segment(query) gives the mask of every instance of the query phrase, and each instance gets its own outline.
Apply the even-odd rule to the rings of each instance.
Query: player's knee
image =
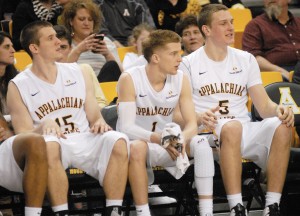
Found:
[[[241,123],[238,121],[229,121],[231,122],[227,122],[222,128],[221,133],[221,139],[222,145],[233,145],[236,143],[238,143],[240,146],[240,142],[238,142],[236,142],[241,140],[243,128]]]
[[[290,146],[291,141],[292,137],[292,128],[290,127],[288,127],[284,124],[280,124],[275,131],[274,138],[279,140],[279,141],[275,143],[277,143],[281,146],[287,148],[291,147]]]
[[[47,156],[49,167],[50,168],[54,168],[54,170],[57,166],[61,166],[61,152],[59,143],[55,142],[47,142],[46,144],[47,152]]]
[[[209,147],[211,149],[207,138],[204,136],[194,136],[190,142],[190,146],[189,144],[190,150],[190,154],[193,158],[194,157],[195,149],[196,148],[200,148],[204,147],[202,148]]]
[[[194,153],[195,167],[194,165],[195,172],[195,176],[198,177],[210,177],[214,176],[214,162],[213,153],[211,148],[206,138],[206,141],[203,141],[197,145],[194,146]]]
[[[19,140],[22,144],[26,150],[26,154],[32,158],[32,159],[37,160],[43,159],[47,157],[46,154],[46,144],[44,139],[41,135],[33,133],[26,133],[28,134],[24,134],[20,135]]]
[[[147,143],[143,141],[136,140],[130,144],[130,162],[144,162],[146,161],[147,147]]]
[[[121,159],[122,158],[128,158],[128,156],[127,141],[124,139],[119,139],[114,145],[112,153],[113,155]]]

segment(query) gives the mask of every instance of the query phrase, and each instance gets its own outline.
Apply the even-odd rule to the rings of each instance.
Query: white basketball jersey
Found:
[[[135,124],[149,131],[156,132],[161,132],[165,126],[165,124],[172,122],[173,113],[178,101],[181,93],[183,74],[180,70],[176,75],[167,75],[167,77],[164,88],[159,92],[155,91],[152,87],[150,83],[146,74],[145,66],[139,66],[141,67],[136,67],[128,71],[127,72],[131,75],[134,85],[136,97],[136,105],[137,109],[136,114],[136,119]]]
[[[248,100],[247,89],[254,85],[262,83],[258,64],[254,56],[247,52],[228,47],[228,52],[226,58],[220,62],[216,62],[208,58],[203,46],[188,56],[184,57],[180,67],[189,77],[191,82],[196,112],[203,112],[219,105],[220,109],[216,114],[219,119],[229,119],[238,118],[241,120],[250,121],[246,104]]]
[[[65,134],[73,133],[86,132],[89,130],[89,124],[84,110],[84,106],[86,97],[85,86],[85,82],[81,71],[79,67],[76,63],[56,63],[57,67],[57,75],[56,82],[53,84],[48,83],[35,76],[30,69],[27,69],[18,75],[12,80],[18,88],[23,101],[27,108],[32,118],[35,127],[45,120],[47,119],[51,119],[55,120]]]

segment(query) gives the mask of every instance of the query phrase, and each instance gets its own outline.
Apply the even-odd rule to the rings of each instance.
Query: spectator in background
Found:
[[[66,28],[65,26],[61,25],[57,25],[53,27],[57,34],[57,38],[61,39],[60,50],[63,55],[56,61],[60,62],[67,62],[68,60],[68,56],[72,49],[71,42],[72,44],[72,38],[70,33]],[[94,86],[95,94],[98,104],[101,109],[108,104],[102,90],[100,86],[94,71],[93,70],[90,65],[86,64],[80,64],[81,69],[87,71],[91,76],[92,81]]]
[[[154,29],[153,27],[146,23],[142,23],[134,28],[132,32],[133,42],[133,46],[135,46],[137,51],[137,53],[130,52],[126,53],[126,54],[123,61],[123,66],[124,70],[126,70],[130,68],[134,65],[135,61],[143,54],[142,51],[142,43],[149,35]]]
[[[288,6],[289,0],[280,0],[274,1],[268,0],[264,0],[265,8],[265,13],[259,16],[258,16],[248,23],[244,32],[242,43],[243,50],[250,52],[256,57],[261,71],[279,71],[285,79],[289,80],[289,71],[293,70],[296,64],[300,59],[300,19],[293,16],[288,10]]]
[[[94,0],[100,7],[104,18],[104,22],[102,24],[101,28],[101,32],[111,39],[115,43],[117,47],[127,46],[128,38],[132,33],[133,28],[138,25],[142,23],[147,23],[152,26],[155,26],[151,15],[149,9],[144,0]]]
[[[197,19],[196,16],[192,15],[187,15],[189,16],[184,17],[178,22],[176,24],[175,29],[176,33],[180,35],[182,39],[181,41],[183,49],[183,56],[187,55],[191,53],[201,47],[204,43],[204,38],[203,38],[197,23]],[[127,70],[132,67],[146,65],[147,61],[146,60],[142,54],[142,48],[141,44],[137,43],[138,50],[138,54],[132,53],[130,53],[126,54],[123,62],[123,66],[125,70]],[[133,34],[139,35],[139,33],[143,27],[143,25],[136,27],[136,30],[134,30]],[[134,36],[135,39],[138,36]],[[148,34],[149,36],[149,31]]]
[[[57,3],[52,0],[24,0],[18,5],[14,14],[12,18],[13,22],[13,41],[14,47],[17,51],[21,49],[22,49],[20,42],[20,33],[24,26],[34,21],[39,20],[51,22],[52,24],[56,24],[58,15],[61,13],[61,8]]]
[[[158,29],[164,29],[175,30],[175,24],[179,21],[180,17],[180,14],[186,10],[187,6],[187,0],[144,0],[146,1],[151,13],[154,20],[155,24]]]
[[[73,49],[69,55],[68,62],[86,63],[92,66],[92,67],[95,72],[99,82],[113,81],[117,81],[121,73],[121,63],[118,55],[116,46],[108,37],[104,37],[103,40],[95,39],[95,33],[99,32],[99,28],[101,21],[101,13],[95,3],[91,0],[73,0],[64,6],[64,9],[62,15],[62,22],[72,34],[72,45]]]
[[[176,24],[175,29],[176,33],[180,35],[182,39],[183,52],[184,50],[183,56],[187,55],[191,53],[201,47],[204,43],[204,39],[201,33],[198,25],[196,16],[192,15],[187,15],[189,16],[184,17],[178,22]]]

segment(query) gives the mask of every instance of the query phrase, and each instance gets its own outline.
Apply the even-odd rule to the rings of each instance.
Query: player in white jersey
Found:
[[[14,55],[15,51],[11,40],[11,36],[7,33],[0,31],[0,75],[1,79],[0,94],[0,152],[0,186],[12,191],[20,192],[24,192],[25,202],[25,216],[36,216],[41,214],[43,202],[47,185],[47,174],[48,166],[47,162],[46,145],[42,136],[37,134],[32,133],[20,134],[15,136],[11,127],[6,123],[6,118],[8,122],[10,118],[6,104],[6,95],[8,82],[15,76],[16,70],[13,65],[14,61]],[[3,215],[12,214],[12,210],[3,210]],[[2,205],[6,202],[8,197],[1,197]],[[1,115],[5,115],[5,118]],[[0,210],[0,216],[2,213]]]
[[[212,216],[212,187],[214,171],[213,156],[212,151],[208,143],[207,139],[196,135],[197,131],[197,122],[188,79],[178,68],[181,61],[181,50],[180,37],[174,32],[166,30],[157,30],[149,34],[149,38],[143,44],[143,49],[144,55],[148,62],[146,66],[137,67],[123,73],[120,78],[118,85],[118,112],[119,116],[117,124],[117,129],[127,134],[131,140],[137,140],[132,142],[130,146],[129,179],[138,216],[146,216],[150,215],[148,203],[147,190],[148,177],[145,164],[146,160],[148,167],[159,166],[165,167],[177,179],[183,175],[189,164],[187,160],[186,152],[195,158],[195,178],[197,190],[202,201],[200,203],[201,215]],[[173,114],[176,107],[179,107],[186,124],[182,132],[179,126],[172,122]],[[181,139],[177,142],[182,144],[182,151],[172,144],[166,146],[164,141],[172,133]]]
[[[199,49],[183,59],[181,67],[189,76],[192,85],[193,99],[196,106],[198,125],[203,125],[209,130],[215,130],[220,140],[220,163],[222,175],[232,215],[246,215],[241,196],[241,157],[252,160],[263,169],[267,170],[268,183],[264,215],[279,215],[278,207],[285,178],[289,157],[289,150],[291,138],[291,128],[295,122],[292,109],[273,103],[266,93],[262,84],[259,67],[254,57],[249,53],[229,47],[234,41],[233,19],[225,6],[212,4],[204,7],[199,16],[198,21],[201,32],[205,39],[205,46]],[[265,119],[261,122],[251,122],[247,114],[247,92],[251,97],[253,102],[260,114]]]
[[[32,66],[20,74],[10,82],[8,92],[8,105],[11,111],[13,125],[17,133],[31,131],[44,135],[47,146],[47,154],[49,166],[48,179],[48,191],[53,210],[56,215],[67,215],[67,178],[64,169],[72,166],[80,169],[98,180],[103,187],[106,197],[106,215],[120,215],[123,196],[127,180],[128,164],[127,137],[123,134],[111,130],[102,117],[96,101],[90,76],[79,68],[77,64],[58,63],[54,62],[60,54],[60,40],[56,37],[56,33],[51,24],[47,22],[39,21],[28,25],[22,30],[21,39],[22,45],[32,58],[33,62]]]

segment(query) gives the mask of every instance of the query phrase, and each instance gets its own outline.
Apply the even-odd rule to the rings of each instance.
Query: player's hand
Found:
[[[95,133],[93,134],[101,133],[101,134],[108,131],[112,130],[112,128],[106,123],[104,119],[101,118],[97,120],[94,125],[90,128],[90,132]]]
[[[293,127],[294,125],[294,114],[292,108],[287,106],[278,105],[277,109],[277,113],[278,117],[282,122],[283,123],[287,125],[287,127]]]
[[[170,156],[171,156],[172,160],[176,160],[177,158],[180,154],[174,146],[170,145],[166,148],[166,149]]]
[[[42,124],[42,134],[45,135],[55,135],[59,138],[63,138],[66,139],[66,136],[62,133],[61,129],[57,123],[53,120],[52,119],[49,119],[45,120]]]
[[[218,123],[217,118],[215,114],[220,108],[219,106],[216,107],[208,110],[203,113],[199,114],[198,115],[200,119],[200,121],[203,125],[208,131],[213,131]]]
[[[11,130],[3,128],[4,127],[0,127],[0,142],[4,141],[5,140],[14,135],[14,134]]]

